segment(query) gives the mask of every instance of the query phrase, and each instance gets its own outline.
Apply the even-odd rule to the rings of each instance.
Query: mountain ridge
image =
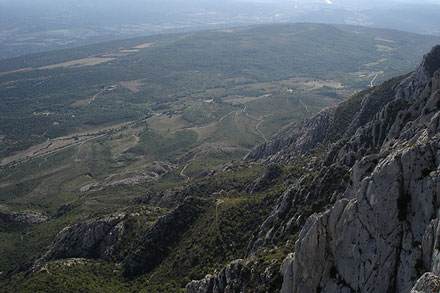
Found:
[[[439,171],[440,156],[439,134],[440,104],[439,83],[440,67],[437,63],[440,46],[436,46],[424,58],[418,69],[407,77],[401,77],[392,87],[394,94],[393,99],[384,98],[388,102],[370,117],[369,121],[358,128],[353,136],[343,143],[334,143],[321,161],[321,173],[314,179],[324,179],[328,173],[324,170],[342,166],[349,167],[349,178],[333,195],[331,207],[323,212],[312,214],[304,223],[295,245],[295,251],[285,258],[281,267],[283,278],[281,292],[312,292],[389,291],[408,292],[414,287],[415,292],[431,287],[438,288],[438,269],[439,257],[437,239],[438,227]],[[259,159],[267,162],[282,161],[288,156],[300,156],[325,140],[321,132],[316,133],[320,128],[329,129],[328,124],[334,122],[329,116],[355,96],[336,106],[322,111],[316,116],[305,122],[311,128],[284,141],[282,146],[280,140],[261,145],[248,155],[247,159]],[[260,228],[260,245],[266,245],[281,224],[287,232],[294,222],[299,223],[305,219],[298,215],[285,219],[286,211],[292,209],[301,202],[301,196],[310,197],[311,193],[294,192],[298,186],[291,188],[281,197],[275,210]],[[242,291],[249,290],[248,283],[232,263],[217,275],[209,275],[200,281],[194,281],[187,285],[185,292],[235,292],[235,287]],[[312,147],[304,142],[304,137],[311,137]],[[365,105],[371,97],[367,94],[360,103]],[[358,158],[351,158],[358,153],[362,155]],[[421,275],[426,270],[433,272]]]

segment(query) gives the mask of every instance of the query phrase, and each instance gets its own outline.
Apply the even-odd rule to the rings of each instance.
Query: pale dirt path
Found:
[[[180,176],[184,177],[185,179],[186,177],[185,183],[187,183],[190,179],[190,177],[184,174],[185,169],[188,167],[189,163],[189,161],[183,168],[180,173]]]
[[[120,154],[123,154],[124,153],[135,146],[140,142],[140,137],[134,133],[132,135],[134,139],[134,140],[133,144],[129,145],[121,151],[120,150]],[[114,154],[113,157],[115,160],[118,154]]]
[[[43,162],[40,162],[38,166],[38,167],[42,167],[41,166]],[[44,160],[44,162],[47,162],[47,157],[45,157]]]
[[[380,73],[376,73],[376,74],[373,79],[372,79],[370,83],[370,87],[373,87],[374,85],[374,83],[377,78],[379,74]]]
[[[79,155],[81,151],[81,148],[84,143],[85,142],[81,142],[78,146],[77,151],[76,153],[73,161],[76,162],[81,162],[80,158],[79,160]]]
[[[216,126],[225,119],[229,116],[235,113],[234,119],[236,119],[233,121],[237,121],[238,117],[239,114],[242,113],[254,120],[255,120],[259,121],[263,119],[264,121],[264,116],[257,118],[250,115],[246,112],[247,108],[247,104],[245,102],[244,105],[244,109],[234,110],[228,113],[223,116],[218,120],[211,123],[207,125],[199,127],[193,127],[187,128],[193,130],[200,134],[198,130],[205,129]],[[268,140],[267,139],[263,133],[258,129],[256,129],[257,134],[261,136],[266,142]],[[267,94],[262,96],[258,99],[269,97],[273,94]],[[258,127],[262,124],[260,123],[259,122]],[[212,115],[209,113],[208,117]]]
[[[25,160],[17,162],[11,165],[12,166],[16,166],[23,163],[30,161],[32,159],[34,159],[47,156],[48,155],[56,153],[60,151],[62,151],[78,145],[83,144],[90,141],[95,140],[102,137],[109,135],[110,134],[103,134],[94,137],[83,140],[82,141],[66,145],[56,149],[37,155]]]
[[[232,111],[225,115],[220,118],[217,123],[220,122],[221,122],[228,116],[238,111],[243,111],[241,110],[235,110],[233,111]]]
[[[259,126],[266,120],[262,119],[257,123],[256,128],[256,130],[264,140],[266,143],[269,142],[269,141],[265,135],[259,128]]]
[[[101,90],[101,91],[93,96],[92,99],[87,103],[90,104],[92,102],[100,95],[108,88],[106,87],[102,89]]]
[[[184,172],[191,162],[195,160],[197,157],[197,153],[193,158],[188,161],[187,163],[183,168],[180,173],[180,176],[184,177],[185,178],[186,178],[185,184],[186,183],[190,180],[190,177],[185,174],[184,173]]]
[[[95,99],[105,91],[109,88],[106,85],[106,87],[102,89],[96,94],[92,97],[91,98],[78,100],[73,103],[72,106],[77,106],[75,107],[82,106],[91,104],[91,102],[95,101]]]
[[[309,109],[307,105],[303,103],[304,102],[300,99],[299,101],[300,103],[305,109],[309,114],[313,114]]]
[[[220,204],[224,203],[224,200],[218,199],[217,198],[216,205],[216,211],[215,220],[218,226],[218,220],[219,216],[218,212],[218,208]]]
[[[140,137],[135,134],[133,134],[133,136],[135,139],[136,144],[139,143],[140,139]]]
[[[0,168],[10,167],[14,167],[33,159],[56,153],[81,144],[103,137],[122,130],[123,127],[132,125],[138,122],[149,120],[148,118],[138,120],[130,121],[114,125],[110,127],[100,128],[79,133],[71,134],[67,136],[50,139],[44,143],[30,147],[28,150],[22,151],[17,154],[4,158],[0,162]],[[57,142],[61,142],[65,143],[54,149],[50,149],[51,145]],[[74,137],[80,137],[79,141],[71,142]],[[81,139],[81,137],[89,137],[87,138]]]
[[[5,180],[12,176],[13,175],[14,175],[20,171],[15,171],[17,172],[14,172],[10,174],[6,177],[3,179]]]
[[[269,141],[265,135],[259,128],[261,124],[265,121],[265,117],[263,116],[259,116],[261,117],[257,118],[251,115],[246,112],[247,108],[247,106],[246,104],[244,110],[243,108],[243,113],[248,117],[251,119],[258,121],[259,121],[256,125],[255,129],[257,133],[258,134],[263,138],[265,142],[267,142]]]

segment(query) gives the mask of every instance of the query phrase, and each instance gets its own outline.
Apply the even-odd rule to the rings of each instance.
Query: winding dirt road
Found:
[[[373,87],[374,85],[374,83],[377,78],[379,74],[380,73],[376,73],[376,74],[373,79],[372,79],[370,83],[370,87]]]
[[[302,99],[299,100],[300,103],[305,109],[309,114],[313,114],[309,109],[307,105],[303,103]]]

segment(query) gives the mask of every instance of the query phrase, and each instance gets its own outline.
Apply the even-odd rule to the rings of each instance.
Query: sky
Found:
[[[208,3],[222,3],[223,6],[227,3],[239,2],[244,3],[264,3],[278,5],[286,5],[317,4],[317,3],[347,7],[366,8],[400,3],[404,4],[412,3],[416,4],[427,3],[436,4],[440,5],[440,0],[356,0],[222,0],[218,2],[219,0],[141,0],[126,0],[124,1],[118,0],[38,0],[0,0],[0,6],[7,7],[15,7],[23,9],[37,7],[39,6],[58,7],[67,5],[79,8],[99,5],[106,6],[115,6],[126,7],[130,6],[135,7],[144,7],[147,5],[153,5],[158,3],[165,4],[170,3],[171,5],[174,3],[197,3],[201,5]]]
[[[0,0],[0,4],[5,4],[17,6],[29,6],[59,3],[76,3],[83,2],[81,3],[100,2],[104,3],[107,2],[118,2],[127,4],[136,3],[145,3],[158,2],[158,0],[127,0],[123,1],[111,0],[104,1],[76,0],[77,1],[71,0]],[[375,2],[390,3],[394,2],[409,3],[429,3],[440,4],[440,0],[367,0],[330,0],[335,4],[346,3],[354,3],[358,4],[367,5],[370,3]],[[246,2],[253,2],[276,3],[311,3],[326,2],[329,0],[233,0],[231,1]],[[215,0],[199,0],[199,2],[206,2],[213,1]],[[170,0],[163,0],[159,2],[170,2]],[[187,0],[176,0],[182,2],[187,2]]]

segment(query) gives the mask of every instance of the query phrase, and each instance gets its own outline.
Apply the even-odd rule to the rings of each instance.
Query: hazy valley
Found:
[[[177,292],[185,289],[189,292],[268,292],[324,288],[344,288],[346,279],[341,265],[328,258],[322,279],[330,281],[313,287],[296,275],[290,281],[286,265],[280,274],[281,262],[294,251],[297,238],[306,243],[303,227],[319,216],[308,216],[352,201],[364,178],[380,171],[382,162],[394,151],[429,144],[434,153],[438,130],[434,124],[438,113],[437,52],[412,74],[423,55],[440,42],[440,38],[391,30],[324,24],[280,24],[151,36],[0,60],[0,284],[5,292],[14,291],[63,290]],[[430,159],[416,168],[434,183],[438,164]],[[401,278],[414,278],[423,271],[420,267]],[[426,257],[425,271],[432,271]],[[416,202],[404,212],[416,210]],[[303,244],[304,255],[311,248]],[[369,166],[359,168],[360,161]]]

